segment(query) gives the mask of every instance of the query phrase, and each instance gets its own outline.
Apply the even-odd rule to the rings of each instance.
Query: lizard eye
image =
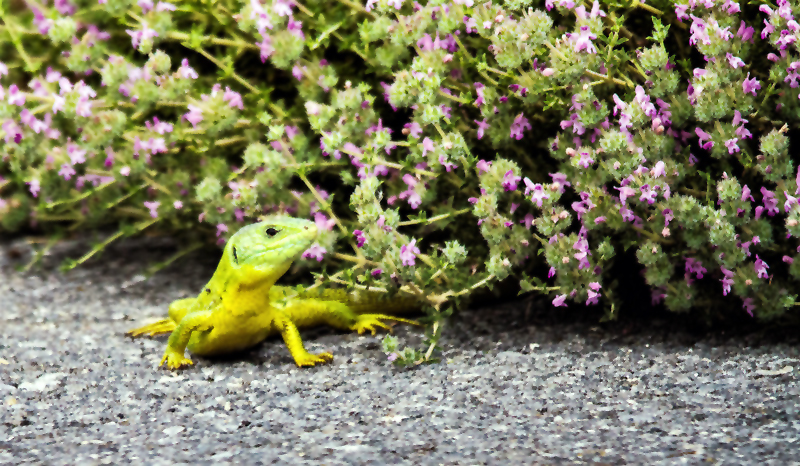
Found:
[[[271,227],[267,229],[265,233],[269,236],[272,237],[279,233],[279,230]]]

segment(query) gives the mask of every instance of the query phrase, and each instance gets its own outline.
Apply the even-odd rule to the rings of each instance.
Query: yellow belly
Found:
[[[208,355],[218,355],[245,350],[257,345],[273,333],[271,325],[263,323],[263,316],[244,317],[231,315],[216,319],[211,329],[203,331],[194,331],[186,348],[192,353],[203,356]]]

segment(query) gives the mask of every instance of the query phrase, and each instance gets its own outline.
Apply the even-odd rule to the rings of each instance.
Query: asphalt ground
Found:
[[[525,300],[464,311],[446,323],[441,362],[405,370],[394,367],[380,348],[381,335],[373,337],[321,329],[301,331],[309,351],[331,351],[336,357],[331,365],[298,370],[280,338],[270,339],[251,351],[221,359],[194,358],[195,366],[177,373],[157,368],[167,337],[131,340],[124,332],[147,321],[163,317],[171,300],[194,295],[211,275],[215,258],[198,252],[145,280],[142,274],[151,263],[168,258],[173,244],[150,238],[115,245],[100,258],[62,275],[56,268],[67,257],[77,257],[89,247],[83,242],[59,244],[32,272],[18,271],[30,258],[31,248],[22,240],[0,242],[0,463],[5,464],[281,464],[800,464],[800,353],[796,329],[698,332],[664,319],[598,324],[597,318],[550,307],[545,300]],[[421,345],[421,330],[398,325],[394,331],[404,344]]]

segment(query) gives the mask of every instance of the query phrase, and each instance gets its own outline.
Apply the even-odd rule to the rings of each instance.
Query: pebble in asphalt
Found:
[[[759,335],[692,334],[655,321],[626,333],[625,328],[567,317],[544,302],[534,302],[533,318],[520,303],[465,311],[446,325],[441,363],[399,371],[386,360],[377,337],[322,330],[302,331],[309,350],[335,353],[333,364],[311,369],[296,369],[280,338],[273,338],[250,352],[222,359],[194,358],[196,366],[174,373],[156,368],[167,338],[130,340],[122,333],[141,322],[162,317],[171,300],[195,294],[214,269],[214,260],[194,255],[143,281],[141,273],[151,262],[166,259],[168,247],[152,239],[122,243],[95,260],[62,276],[53,266],[86,244],[56,247],[41,269],[22,274],[14,268],[29,259],[30,248],[22,241],[0,243],[0,464],[114,464],[124,462],[159,465],[180,463],[217,464],[552,464],[575,463],[618,464],[799,464],[800,353],[796,338],[772,339]],[[398,325],[396,335],[407,344],[422,345],[420,330]]]

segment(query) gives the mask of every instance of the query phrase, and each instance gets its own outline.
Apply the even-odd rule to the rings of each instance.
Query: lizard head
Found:
[[[317,228],[315,223],[307,220],[294,218],[287,216],[271,216],[258,223],[249,225],[242,228],[230,238],[225,248],[225,255],[231,268],[246,271],[246,275],[256,280],[274,276],[275,280],[288,270],[292,262],[311,246],[317,236]]]

